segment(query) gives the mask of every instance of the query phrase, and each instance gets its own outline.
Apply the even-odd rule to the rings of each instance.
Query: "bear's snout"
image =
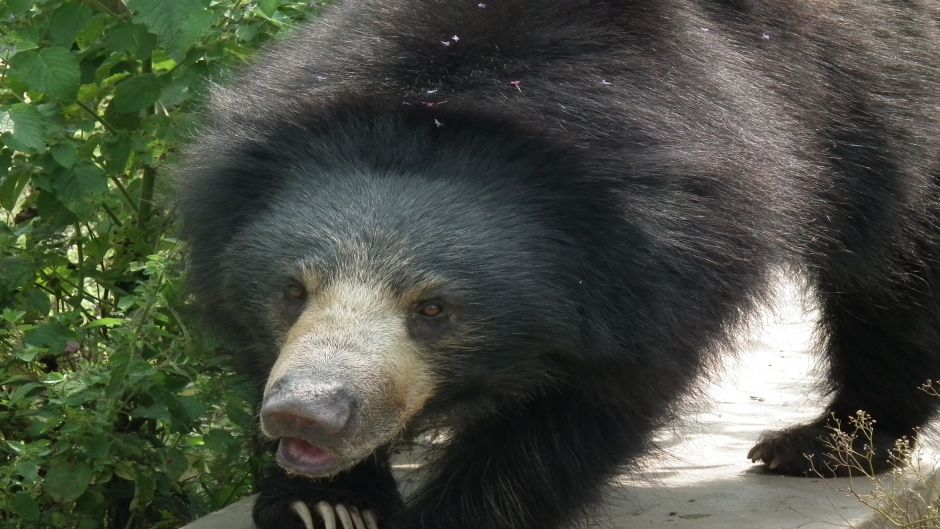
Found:
[[[359,399],[355,391],[342,383],[313,383],[286,377],[274,383],[266,393],[261,410],[261,421],[263,433],[273,438],[297,438],[319,447],[327,448],[339,446],[355,420],[359,406]]]

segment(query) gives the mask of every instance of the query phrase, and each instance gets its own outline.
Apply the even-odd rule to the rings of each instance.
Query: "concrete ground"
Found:
[[[707,387],[707,398],[699,402],[697,413],[656,437],[660,450],[644,460],[640,470],[622,475],[612,486],[604,501],[595,509],[591,526],[600,528],[795,529],[830,529],[834,527],[854,527],[870,514],[847,490],[851,487],[864,494],[870,486],[865,480],[829,480],[783,477],[768,473],[746,459],[746,454],[762,430],[784,427],[813,417],[822,410],[821,397],[814,387],[814,360],[810,354],[813,314],[803,311],[792,287],[782,287],[779,302],[765,312],[760,325],[742,335],[741,355],[726,362],[725,368]],[[246,500],[191,524],[183,529],[250,529],[250,502]],[[399,469],[407,482],[409,465],[406,460]]]

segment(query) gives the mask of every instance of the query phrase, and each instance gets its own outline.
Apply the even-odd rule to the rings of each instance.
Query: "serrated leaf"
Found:
[[[117,318],[100,318],[93,321],[86,325],[86,328],[93,328],[105,326],[110,328],[124,324],[124,320]]]
[[[109,436],[103,433],[97,433],[91,435],[82,442],[85,449],[85,455],[94,461],[99,461],[105,458],[109,453],[111,449],[111,444],[109,440]],[[84,393],[89,393],[90,401],[100,397],[96,387],[95,390],[89,390]]]
[[[9,149],[5,149],[0,154],[0,207],[9,210],[13,210],[18,201],[20,195],[27,182],[28,178],[24,175],[21,180],[19,172],[10,170],[12,161],[12,153]],[[12,129],[12,120],[10,120],[10,125]]]
[[[31,91],[48,95],[61,100],[72,100],[77,92],[80,82],[80,67],[77,59],[68,49],[61,47],[51,47],[18,53],[10,61],[11,70],[10,75],[22,81]]]
[[[148,32],[146,26],[141,24],[125,23],[114,27],[109,31],[108,40],[110,47],[115,51],[129,54],[138,57],[149,56],[156,44],[157,39],[156,35]]]
[[[133,510],[150,504],[153,499],[156,488],[156,481],[146,474],[138,474],[135,484],[134,498],[131,502],[130,507]]]
[[[21,520],[29,522],[34,522],[39,520],[39,507],[35,499],[26,493],[20,492],[15,495],[11,503],[12,511],[16,513]]]
[[[66,203],[80,200],[90,197],[99,197],[107,192],[106,176],[102,170],[90,163],[83,163],[75,166],[73,170],[64,172],[62,177],[56,177],[52,183],[52,187],[59,199]]]
[[[172,108],[187,100],[190,96],[190,89],[187,83],[181,82],[176,82],[164,88],[161,94],[160,101],[161,105],[166,108]]]
[[[52,499],[58,502],[70,502],[75,500],[87,489],[92,477],[92,469],[88,463],[81,461],[69,461],[61,459],[55,459],[50,465],[45,480],[46,489]]]
[[[10,106],[7,112],[8,118],[12,123],[12,134],[3,141],[12,149],[24,152],[32,152],[44,149],[46,144],[44,126],[44,118],[36,108],[26,103],[18,103]]]
[[[81,49],[85,49],[97,43],[113,19],[104,13],[98,12],[90,18],[83,29],[78,34],[75,39],[76,42]]]
[[[95,165],[87,163],[82,163],[69,170],[66,170],[56,174],[51,186],[58,200],[62,202],[68,209],[80,217],[84,218],[92,212],[99,205],[102,198],[107,193],[107,183],[105,173]]]
[[[53,147],[51,152],[54,159],[62,166],[66,168],[72,168],[76,159],[76,147],[74,143],[68,142],[57,145]]]
[[[219,454],[226,453],[231,445],[235,444],[236,440],[225,430],[214,428],[209,431],[203,438],[206,446],[209,450]]]
[[[31,288],[21,292],[18,296],[19,300],[18,304],[23,308],[31,311],[37,315],[44,316],[48,314],[51,308],[51,303],[49,294],[37,288]]]
[[[36,200],[36,206],[40,216],[49,227],[62,227],[73,224],[79,219],[60,201],[55,197],[54,193],[42,191]]]
[[[33,362],[40,354],[45,352],[43,349],[30,346],[24,346],[26,347],[19,348],[14,351],[14,356],[23,362],[28,364]],[[14,392],[15,395],[18,392]],[[20,390],[24,387],[21,387]]]
[[[135,468],[130,464],[124,461],[119,461],[115,463],[113,468],[113,472],[120,477],[126,480],[131,481],[135,480],[137,474]]]
[[[157,36],[159,44],[172,56],[176,59],[181,59],[185,54],[209,29],[216,19],[215,15],[208,10],[204,2],[192,0],[131,0],[128,5],[134,13],[134,20],[147,26],[149,31]]]
[[[19,198],[26,183],[26,179],[21,181],[16,173],[6,173],[0,180],[0,207],[8,210],[13,210]],[[1,164],[3,159],[0,159]]]
[[[277,8],[278,4],[278,0],[261,0],[257,3],[262,12],[269,17],[273,15]]]
[[[126,79],[116,85],[114,97],[109,108],[110,112],[127,113],[137,112],[153,105],[159,98],[161,91],[161,85],[157,77],[151,73]]]
[[[31,33],[26,35],[21,34],[17,32],[13,31],[5,34],[5,40],[8,45],[3,51],[12,50],[18,52],[22,52],[39,48],[39,45],[35,42],[36,36]]]
[[[85,5],[74,3],[66,3],[57,9],[51,17],[47,31],[46,36],[54,46],[70,47],[78,34],[83,28],[91,16],[91,9]]]
[[[57,322],[48,322],[40,325],[28,332],[24,339],[24,343],[37,347],[44,347],[55,353],[64,351],[69,340],[75,338],[69,328],[62,324]]]
[[[165,448],[163,455],[163,461],[165,470],[167,475],[170,479],[175,481],[177,479],[189,468],[189,462],[185,455],[185,453],[178,449],[174,448]]]
[[[7,291],[13,291],[22,287],[33,280],[34,275],[33,266],[29,260],[15,256],[7,256],[5,257],[0,257],[0,292]]]
[[[150,419],[165,420],[170,419],[171,416],[165,404],[158,402],[148,406],[142,406],[135,408],[131,411],[131,414],[137,417],[141,417]]]
[[[0,14],[12,16],[12,15],[16,15],[26,11],[33,6],[33,0],[6,0],[0,4]]]
[[[34,390],[40,389],[44,386],[40,383],[30,382],[32,383],[27,383],[20,386],[10,394],[10,401],[15,403],[24,399]],[[27,360],[17,355],[21,359],[28,362],[32,359]]]
[[[108,136],[100,145],[101,153],[105,159],[105,166],[110,173],[118,173],[123,172],[129,159],[132,147],[132,143],[130,138],[126,136],[118,136],[120,137]]]
[[[12,133],[14,129],[14,125],[12,119],[8,110],[4,109],[0,109],[0,134],[5,133]]]

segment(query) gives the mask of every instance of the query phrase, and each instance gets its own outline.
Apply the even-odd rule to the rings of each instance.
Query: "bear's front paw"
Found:
[[[297,500],[290,504],[290,509],[300,518],[306,529],[317,529],[321,527],[325,529],[379,529],[377,517],[371,509],[360,509],[355,506],[346,506],[342,504],[333,504],[323,501],[317,503],[312,512],[305,502]]]
[[[845,454],[836,453],[831,429],[820,422],[815,422],[777,431],[765,432],[759,441],[749,452],[747,456],[753,462],[762,461],[767,465],[767,469],[780,474],[799,476],[828,475],[845,476],[851,474],[852,470],[845,460]],[[854,441],[852,450],[865,460],[865,472],[880,473],[892,468],[889,452],[898,436],[875,431],[871,439],[861,436]]]
[[[379,517],[373,509],[354,505],[324,501],[309,503],[302,500],[271,503],[255,506],[255,524],[260,529],[380,529]]]

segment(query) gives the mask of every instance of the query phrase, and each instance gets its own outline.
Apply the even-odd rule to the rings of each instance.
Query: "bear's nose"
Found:
[[[352,421],[359,407],[358,397],[351,389],[341,383],[318,383],[296,379],[281,379],[271,386],[266,393],[261,410],[261,422],[263,432],[273,438],[293,437],[303,439],[312,444],[327,447],[334,446]]]

